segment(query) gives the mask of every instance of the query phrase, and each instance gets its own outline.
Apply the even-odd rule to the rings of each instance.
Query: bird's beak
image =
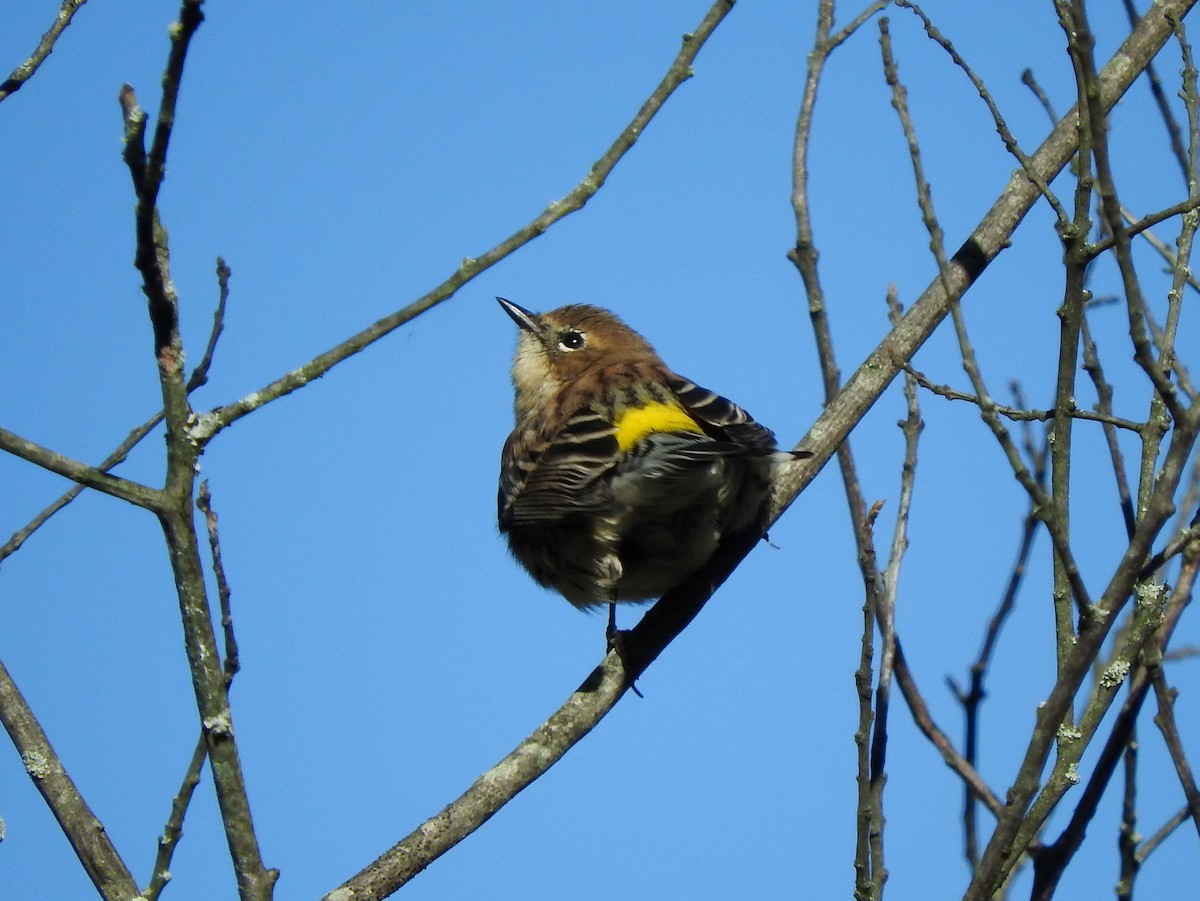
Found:
[[[540,330],[535,315],[516,304],[502,297],[496,297],[497,301],[505,311],[516,323],[522,329],[534,335],[540,335]]]

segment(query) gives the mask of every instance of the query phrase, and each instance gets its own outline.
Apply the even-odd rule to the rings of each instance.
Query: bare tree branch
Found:
[[[1060,411],[1055,408],[1040,410],[1000,404],[993,399],[992,408],[996,414],[1012,421],[1021,422],[1048,421],[1062,414],[1075,419],[1095,422],[1141,434],[1144,424],[1111,415],[1111,412],[1096,412],[1079,409],[1071,406],[1066,411]],[[947,400],[968,402],[976,406],[981,406],[980,398],[976,394],[960,391],[949,386],[933,382],[928,375],[917,370],[910,365],[904,365],[904,371],[913,377],[919,386]]]
[[[904,655],[901,643],[897,637],[896,643],[895,664],[896,680],[919,729],[934,745],[942,755],[945,762],[959,777],[970,792],[998,818],[1006,805],[987,784],[972,764],[961,755],[945,732],[939,728],[933,720],[923,696],[920,692]]]
[[[1084,130],[1090,134],[1092,142],[1091,154],[1096,166],[1096,187],[1100,197],[1100,208],[1115,242],[1113,250],[1121,276],[1125,295],[1131,341],[1134,348],[1134,358],[1153,383],[1162,402],[1173,417],[1178,419],[1183,413],[1176,387],[1170,380],[1166,370],[1154,356],[1144,326],[1145,303],[1134,268],[1129,237],[1124,230],[1120,206],[1109,158],[1107,135],[1107,113],[1091,88],[1097,77],[1093,52],[1094,44],[1082,1],[1074,0],[1067,6],[1066,0],[1056,0],[1056,6],[1072,12],[1068,33],[1072,59],[1079,69],[1080,90],[1083,101],[1080,106]]]
[[[0,84],[0,102],[23,87],[52,52],[58,39],[70,23],[77,10],[83,6],[86,0],[64,0],[50,29],[46,32],[30,57],[15,69],[4,82]]]
[[[171,878],[170,864],[182,835],[182,824],[194,792],[199,782],[202,768],[207,757],[207,743],[205,734],[201,732],[180,788],[173,799],[171,811],[158,842],[158,848],[152,874],[145,894],[148,901],[156,901]],[[196,503],[205,517],[209,540],[212,567],[218,590],[225,647],[223,670],[225,674],[227,692],[240,668],[237,644],[233,629],[229,587],[221,557],[216,514],[211,505],[211,497],[207,482],[202,482]]]
[[[1137,862],[1140,865],[1180,826],[1190,818],[1190,809],[1186,805],[1170,818],[1158,830],[1139,846],[1136,854]]]
[[[1082,844],[1088,826],[1096,814],[1100,801],[1119,763],[1124,760],[1128,768],[1133,765],[1129,752],[1133,746],[1137,720],[1154,678],[1154,672],[1159,670],[1158,663],[1141,661],[1137,664],[1129,681],[1126,698],[1119,711],[1095,766],[1065,828],[1055,841],[1037,850],[1035,855],[1034,884],[1030,901],[1048,901],[1052,898],[1067,867]],[[1154,643],[1158,649],[1150,649],[1146,655],[1154,661],[1161,656],[1161,650],[1169,641],[1185,605],[1177,600],[1168,609],[1157,629]],[[1131,781],[1126,788],[1126,803],[1129,807],[1123,812],[1122,829],[1128,832],[1134,819],[1130,794],[1133,790]],[[1183,589],[1185,596],[1190,593],[1190,579]],[[1132,868],[1126,875],[1131,883],[1135,873]],[[1133,840],[1130,834],[1125,840],[1132,848]]]
[[[896,5],[908,9],[920,18],[929,37],[946,51],[956,66],[963,70],[987,107],[995,123],[997,132],[1009,153],[1016,158],[1031,181],[1036,185],[1062,224],[1070,220],[1065,210],[1045,180],[1033,165],[1031,160],[1022,150],[1009,129],[994,100],[983,82],[955,49],[950,41],[940,32],[921,8],[910,0],[896,0]]]
[[[857,755],[856,843],[854,860],[856,901],[875,901],[882,897],[882,887],[887,874],[883,868],[883,853],[882,766],[879,771],[880,779],[877,783],[872,772],[872,721],[876,718],[872,703],[874,639],[882,590],[874,544],[873,526],[884,503],[877,500],[867,512],[859,542],[862,549],[858,562],[864,585],[863,624],[859,665],[854,676],[859,709],[858,724],[854,737]]]
[[[218,256],[215,269],[218,283],[218,301],[213,318],[213,325],[207,345],[201,359],[187,380],[186,389],[189,394],[206,383],[218,340],[224,328],[224,318],[229,292],[229,280],[232,273],[222,257]]]
[[[1017,555],[1000,603],[990,619],[979,654],[970,669],[969,689],[963,690],[950,678],[949,683],[963,709],[965,722],[964,755],[966,762],[974,767],[978,762],[981,706],[986,696],[985,682],[1002,629],[1015,606],[1017,595],[1024,578],[1040,521],[1035,515],[1032,505],[1024,520]],[[979,861],[977,817],[976,813],[977,795],[968,787],[964,794],[964,855],[973,869]],[[1040,485],[1044,485],[1047,473],[1048,441],[1044,433],[1041,446],[1033,447],[1030,429],[1026,428],[1026,453],[1031,461],[1035,478]],[[1016,401],[1019,407],[1023,402],[1018,386],[1012,385]]]
[[[99,894],[107,901],[135,901],[139,894],[136,882],[113,846],[102,825],[82,797],[5,667],[0,662],[0,719],[22,757],[25,768],[55,817]]]
[[[1101,415],[1112,414],[1113,388],[1105,376],[1096,345],[1092,338],[1085,309],[1080,321],[1082,344],[1083,369],[1089,376],[1097,393],[1097,408]],[[1114,427],[1115,423],[1104,423],[1105,437],[1118,491],[1118,496],[1127,536],[1131,537],[1136,525],[1136,516],[1125,470],[1125,462]],[[1140,425],[1135,430],[1140,435],[1145,427]]]
[[[1170,105],[1153,62],[1147,64],[1145,71],[1152,96],[1166,127],[1172,153],[1181,168],[1185,183],[1190,182],[1188,156],[1183,143],[1180,128],[1171,110]],[[1136,25],[1139,17],[1132,0],[1122,0],[1131,26]]]
[[[12,535],[8,541],[0,547],[0,562],[21,548],[27,539],[50,519],[53,515],[66,506],[86,488],[82,483],[76,483],[73,487],[44,509],[32,520]],[[135,446],[163,419],[160,412],[149,420],[131,431],[125,440],[94,469],[103,475],[126,459],[129,452]]]
[[[1154,721],[1161,731],[1185,794],[1188,811],[1200,836],[1200,794],[1174,719],[1174,703],[1176,692],[1167,685],[1160,668],[1154,675],[1154,686],[1159,710]]]
[[[180,606],[186,648],[201,726],[206,739],[208,757],[240,895],[243,901],[268,901],[279,873],[264,866],[255,833],[229,705],[225,676],[220,665],[192,508],[197,462],[203,446],[191,434],[193,419],[183,369],[183,350],[179,327],[178,299],[170,277],[167,233],[160,220],[156,199],[162,182],[186,56],[191,39],[203,20],[200,0],[183,0],[179,21],[170,28],[170,49],[162,81],[162,96],[150,150],[145,149],[146,116],[129,84],[122,88],[120,98],[125,125],[125,158],[138,200],[135,209],[136,265],[141,274],[152,328],[166,427],[167,464],[163,502],[156,511],[166,540]]]
[[[1118,851],[1120,862],[1120,874],[1117,882],[1116,891],[1118,901],[1132,901],[1133,884],[1141,865],[1137,855],[1137,810],[1136,806],[1137,788],[1136,776],[1137,772],[1138,749],[1136,725],[1123,752],[1124,774],[1124,788],[1122,800],[1122,813],[1118,836]]]
[[[110,475],[96,468],[64,456],[54,451],[0,428],[0,449],[83,485],[149,510],[156,511],[161,507],[162,498],[158,491],[130,480]]]

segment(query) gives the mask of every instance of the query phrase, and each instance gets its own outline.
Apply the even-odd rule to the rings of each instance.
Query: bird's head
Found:
[[[571,381],[595,366],[658,359],[652,347],[636,332],[624,324],[615,314],[598,307],[579,304],[567,305],[545,313],[535,314],[506,299],[496,298],[502,307],[521,329],[512,370],[518,417],[546,405],[555,394]]]

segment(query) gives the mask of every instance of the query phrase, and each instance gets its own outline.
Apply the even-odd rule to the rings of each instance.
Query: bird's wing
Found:
[[[518,449],[515,431],[503,448],[498,503],[498,515],[501,532],[512,527],[553,524],[572,514],[603,515],[618,507],[604,476],[613,466],[618,455],[616,428],[600,414],[584,409],[572,417],[548,440],[531,447]]]
[[[752,455],[767,455],[777,451],[775,435],[767,428],[759,423],[739,406],[728,399],[678,376],[672,375],[668,380],[668,386],[686,410],[709,436],[719,441],[739,445]]]

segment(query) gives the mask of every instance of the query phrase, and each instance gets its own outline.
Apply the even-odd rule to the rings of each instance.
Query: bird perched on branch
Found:
[[[499,527],[515,557],[539,584],[556,590],[579,609],[609,604],[609,637],[615,636],[615,602],[655,599],[703,566],[726,537],[762,528],[774,465],[794,455],[777,451],[774,435],[736,404],[671,372],[644,338],[607,310],[587,305],[570,305],[537,315],[504,298],[496,299],[520,329],[513,367],[515,428],[503,446],[498,503]]]

